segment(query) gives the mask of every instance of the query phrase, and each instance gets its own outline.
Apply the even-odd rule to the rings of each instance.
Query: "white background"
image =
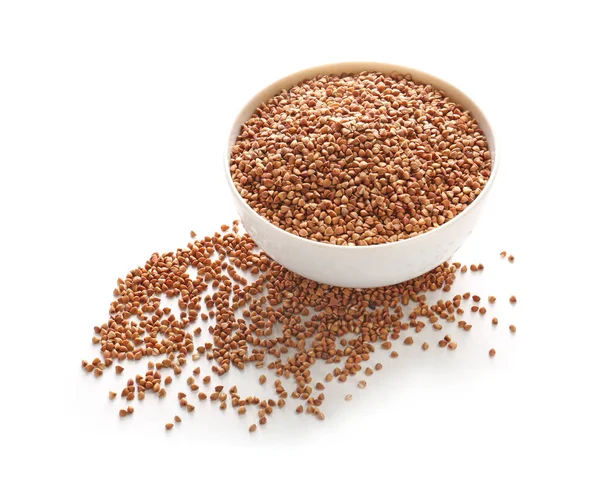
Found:
[[[1,312],[0,477],[124,477],[130,474],[188,473],[206,477],[488,477],[556,474],[572,477],[598,477],[599,377],[598,259],[599,99],[597,15],[582,2],[376,2],[234,2],[34,1],[0,1],[0,282],[3,304]],[[458,85],[481,105],[496,129],[503,162],[495,192],[477,229],[455,258],[487,265],[483,274],[461,277],[455,290],[497,295],[498,328],[474,315],[471,333],[454,332],[460,347],[453,352],[433,346],[425,354],[418,346],[424,337],[432,344],[437,336],[424,331],[413,347],[398,345],[399,359],[380,354],[385,369],[368,379],[368,389],[358,390],[353,382],[328,388],[324,422],[296,416],[289,404],[253,436],[246,431],[252,419],[218,411],[214,404],[198,404],[193,417],[178,409],[174,391],[162,402],[149,397],[127,421],[117,418],[121,402],[109,403],[106,391],[122,389],[112,370],[99,380],[82,373],[79,363],[98,354],[90,342],[93,326],[105,321],[115,281],[154,253],[187,245],[190,229],[205,236],[235,217],[220,162],[230,122],[244,102],[259,89],[283,75],[315,64],[355,60],[383,61],[420,68]],[[243,375],[231,373],[224,383],[243,385],[251,395],[270,390],[258,385],[252,368]],[[178,412],[185,421],[168,435],[162,426]],[[512,266],[498,257],[503,249],[517,256]],[[512,293],[520,300],[514,308],[507,303]],[[499,352],[492,361],[486,354],[491,346]],[[516,336],[507,331],[510,323],[518,325]],[[341,399],[352,392],[352,403]]]

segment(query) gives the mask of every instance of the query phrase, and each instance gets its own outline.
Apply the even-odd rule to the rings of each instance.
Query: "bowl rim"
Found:
[[[248,213],[264,223],[270,228],[290,237],[290,239],[306,242],[308,246],[335,249],[357,248],[363,250],[379,249],[397,247],[432,235],[444,230],[449,225],[473,211],[475,206],[481,203],[485,197],[489,196],[489,192],[497,176],[499,165],[499,150],[497,144],[497,136],[488,117],[474,100],[461,89],[453,84],[427,72],[403,65],[381,62],[358,61],[325,64],[308,67],[289,74],[274,81],[256,93],[237,113],[228,134],[224,157],[224,169],[229,187]],[[306,79],[321,75],[333,75],[330,70],[346,73],[358,73],[366,71],[372,71],[381,72],[385,71],[396,72],[403,75],[409,74],[418,77],[413,81],[426,82],[447,94],[448,88],[456,91],[452,96],[448,95],[450,99],[459,103],[454,97],[456,92],[469,102],[478,110],[477,121],[484,120],[490,131],[485,133],[489,143],[492,138],[493,145],[491,174],[486,184],[477,198],[455,217],[442,225],[413,237],[386,243],[371,245],[340,245],[308,239],[293,234],[275,225],[255,211],[244,199],[234,185],[230,169],[231,151],[236,142],[231,140],[234,132],[237,139],[240,127],[236,127],[243,113],[253,104],[252,114],[261,103],[265,101],[264,97],[268,91],[289,88]],[[428,78],[421,81],[420,76]],[[472,113],[473,108],[467,108]],[[267,98],[273,97],[272,93]]]

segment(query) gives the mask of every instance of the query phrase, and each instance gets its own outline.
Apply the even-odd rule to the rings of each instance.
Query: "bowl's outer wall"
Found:
[[[429,74],[401,66],[377,63],[357,62],[319,66],[298,72],[276,82],[257,94],[241,111],[232,127],[225,159],[226,174],[243,226],[257,244],[272,258],[290,270],[310,279],[323,283],[344,287],[361,288],[377,287],[399,283],[426,273],[451,257],[472,231],[497,174],[498,166],[497,150],[491,128],[485,116],[474,102],[457,88]],[[304,239],[280,229],[254,211],[243,199],[234,186],[229,169],[231,149],[235,143],[242,124],[251,116],[260,104],[281,91],[309,78],[322,74],[358,73],[364,71],[377,71],[387,74],[394,72],[413,75],[413,80],[430,84],[446,93],[450,98],[470,111],[486,135],[492,158],[492,175],[479,197],[461,213],[444,225],[413,238],[383,245],[365,246],[337,246]]]

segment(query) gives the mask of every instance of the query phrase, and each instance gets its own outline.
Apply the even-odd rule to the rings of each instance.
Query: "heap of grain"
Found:
[[[413,81],[410,75],[365,72],[358,74],[326,75],[306,80],[264,102],[243,125],[232,151],[230,169],[233,181],[239,193],[252,208],[275,225],[293,234],[313,240],[339,245],[370,245],[396,241],[415,236],[443,224],[462,212],[482,191],[491,173],[491,156],[484,134],[471,114],[435,87]]]
[[[116,361],[123,363],[149,360],[146,374],[128,378],[120,396],[126,401],[143,401],[148,393],[165,399],[174,376],[181,375],[191,361],[205,357],[211,365],[211,374],[201,374],[200,367],[195,367],[186,381],[189,392],[177,392],[178,405],[191,414],[195,408],[191,396],[218,403],[221,410],[230,405],[242,417],[250,407],[257,407],[259,425],[264,425],[275,408],[285,407],[286,400],[301,401],[294,410],[325,419],[320,408],[325,400],[325,384],[336,378],[341,383],[362,372],[368,377],[383,367],[380,363],[363,369],[363,364],[372,361],[378,342],[382,350],[389,351],[398,339],[409,347],[428,324],[437,332],[445,329],[464,313],[460,304],[472,297],[467,293],[428,304],[425,292],[440,290],[449,293],[457,271],[468,272],[458,263],[445,263],[427,274],[401,284],[373,289],[353,289],[328,286],[304,278],[283,268],[258,249],[248,234],[239,234],[236,223],[231,234],[224,225],[223,232],[195,240],[177,251],[153,255],[148,261],[119,280],[109,312],[109,321],[95,327],[92,342],[100,346],[103,359],[82,362],[83,368],[99,377]],[[274,397],[242,396],[235,386],[225,390],[223,384],[211,385],[211,381],[226,374],[232,368],[245,369],[247,365],[270,370],[276,379],[272,382]],[[312,367],[318,362],[332,365],[321,381],[313,377]],[[457,343],[444,331],[438,346],[456,350]],[[162,303],[166,297],[177,300],[179,313]],[[135,410],[130,406],[119,411],[123,419]],[[461,319],[457,327],[469,332],[471,325]],[[262,373],[257,379],[261,385],[271,381]],[[481,274],[482,266],[471,265],[475,274]],[[124,367],[115,364],[116,374],[124,374]],[[366,380],[359,380],[357,387],[367,387]],[[114,400],[118,394],[110,391],[109,398]],[[212,394],[198,389],[214,388]],[[397,351],[391,350],[390,357],[398,357]],[[421,348],[426,351],[429,346],[425,341]],[[490,296],[490,307],[497,298]],[[174,423],[168,422],[165,427],[171,429]],[[474,303],[482,300],[473,295]],[[210,321],[210,326],[197,326]],[[288,391],[290,381],[294,388]]]

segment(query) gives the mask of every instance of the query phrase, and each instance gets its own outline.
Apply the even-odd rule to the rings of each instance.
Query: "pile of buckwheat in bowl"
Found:
[[[299,72],[276,82],[255,96],[239,114],[231,129],[225,162],[229,188],[244,227],[261,249],[283,266],[314,281],[346,287],[376,287],[399,283],[423,274],[450,258],[473,230],[497,173],[498,159],[493,132],[483,112],[470,98],[451,84],[423,72],[399,73],[392,64],[347,63],[317,67]]]
[[[304,81],[264,102],[243,125],[231,153],[231,176],[239,194],[257,212],[279,228],[304,238],[339,245],[374,245],[411,238],[441,225],[459,215],[481,192],[491,174],[491,156],[485,135],[471,114],[433,86],[413,81],[411,75],[365,72],[357,74],[322,75]]]
[[[438,347],[456,351],[458,343],[450,328],[470,332],[472,315],[482,318],[495,307],[496,297],[452,291],[457,274],[483,274],[484,267],[440,260],[410,279],[379,287],[354,288],[335,286],[304,277],[285,267],[262,243],[277,251],[276,241],[259,241],[260,231],[278,231],[311,245],[306,251],[327,256],[331,251],[312,250],[315,244],[344,251],[376,251],[368,249],[416,243],[468,213],[492,177],[494,157],[485,134],[472,113],[431,85],[414,81],[410,74],[368,72],[318,75],[277,91],[244,118],[227,158],[228,175],[238,195],[272,230],[253,228],[256,223],[237,205],[250,227],[243,233],[238,220],[209,237],[197,238],[195,232],[187,246],[168,253],[157,253],[117,282],[107,321],[95,327],[92,342],[100,347],[100,357],[82,363],[83,369],[99,378],[114,365],[116,375],[127,374],[120,394],[123,404],[118,414],[123,420],[134,413],[133,402],[154,393],[161,400],[174,395],[185,414],[193,414],[202,403],[214,403],[221,410],[233,409],[238,416],[256,415],[248,429],[253,433],[279,409],[293,408],[296,413],[325,419],[326,390],[343,387],[345,401],[353,399],[350,387],[365,389],[369,377],[382,369],[382,354],[398,358],[398,345],[411,346],[428,326],[439,334]],[[247,394],[235,385],[224,386],[230,369],[248,370],[264,388],[261,396]],[[472,229],[474,218],[463,226],[425,244],[430,250],[447,240],[454,249]],[[128,366],[147,361],[144,374],[128,374]],[[178,415],[166,420],[165,429],[170,431],[183,419]],[[175,390],[180,375],[186,376],[185,385]],[[109,400],[118,400],[119,392],[109,391]],[[430,293],[442,293],[441,299],[430,300]],[[429,349],[428,341],[420,341],[423,352]],[[301,262],[319,262],[307,255]],[[493,316],[491,326],[496,327],[500,321]],[[359,266],[370,263],[365,256]],[[506,299],[515,305],[515,296]]]

